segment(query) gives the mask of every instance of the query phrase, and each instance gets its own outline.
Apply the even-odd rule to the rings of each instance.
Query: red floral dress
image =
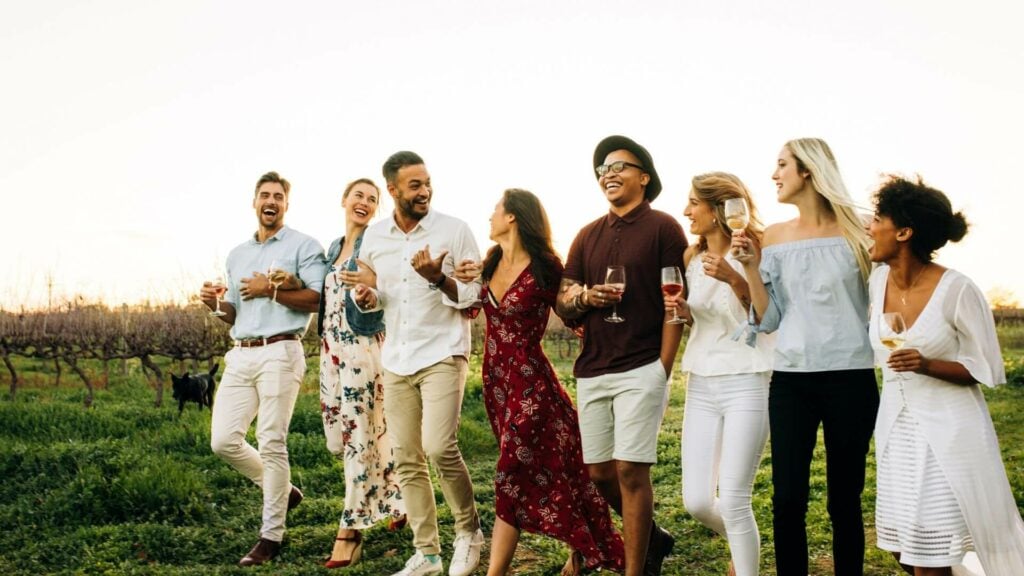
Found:
[[[608,505],[590,479],[583,462],[577,413],[541,347],[541,341],[556,294],[556,286],[541,290],[528,266],[512,284],[498,306],[485,290],[484,307],[487,318],[483,375],[485,407],[500,450],[495,479],[495,515],[518,529],[551,536],[568,544],[583,555],[587,568],[602,567],[620,571],[623,566],[623,544],[611,521]]]

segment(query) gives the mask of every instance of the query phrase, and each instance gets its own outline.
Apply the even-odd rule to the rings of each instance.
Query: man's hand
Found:
[[[259,272],[253,272],[253,276],[249,278],[241,278],[238,292],[243,300],[249,300],[259,297],[269,297],[273,295],[273,287],[270,283],[266,275]]]
[[[217,299],[217,292],[214,290],[212,282],[207,281],[203,283],[200,292],[200,300],[208,307],[212,310],[215,308]]]
[[[444,251],[436,258],[431,258],[429,245],[426,245],[423,249],[415,253],[411,260],[411,264],[416,272],[432,284],[436,284],[443,279],[444,274],[443,269],[444,258],[448,255],[448,251]]]

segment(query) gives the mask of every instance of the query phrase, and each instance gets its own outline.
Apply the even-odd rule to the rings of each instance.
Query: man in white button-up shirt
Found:
[[[383,346],[385,414],[394,445],[397,474],[417,550],[397,576],[442,573],[434,495],[427,464],[428,459],[437,470],[443,492],[455,520],[455,548],[449,571],[450,576],[467,576],[477,567],[483,538],[475,505],[471,480],[456,441],[471,344],[469,318],[464,312],[479,302],[480,282],[464,284],[451,277],[456,262],[466,259],[479,260],[479,250],[466,222],[429,209],[432,193],[430,178],[422,159],[413,152],[397,152],[384,164],[383,174],[396,207],[392,217],[373,225],[365,232],[360,259],[377,274],[377,289],[358,284],[354,287],[355,303],[364,311],[384,310],[387,337]]]

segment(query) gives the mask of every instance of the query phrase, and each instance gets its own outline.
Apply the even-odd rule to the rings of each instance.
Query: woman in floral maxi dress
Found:
[[[495,480],[495,520],[488,576],[508,575],[521,530],[544,534],[566,542],[573,550],[561,574],[578,575],[583,567],[623,569],[623,543],[612,524],[607,504],[589,478],[582,457],[577,413],[540,345],[559,284],[562,266],[551,245],[549,224],[541,204],[532,193],[522,190],[507,190],[491,218],[491,239],[496,241],[482,264],[482,274],[485,284],[482,295],[487,321],[483,375],[485,406],[500,449]],[[481,266],[463,262],[476,274],[480,273]]]
[[[346,314],[346,309],[353,304],[339,276],[342,270],[357,270],[356,261],[363,232],[376,211],[380,192],[371,180],[361,179],[347,185],[342,203],[346,216],[346,236],[335,240],[328,252],[329,270],[324,283],[319,320],[321,343],[320,368],[320,397],[327,448],[343,462],[345,477],[345,499],[339,527],[331,557],[325,565],[329,568],[346,567],[358,561],[363,544],[362,531],[385,519],[391,519],[389,527],[395,529],[404,524],[405,508],[394,471],[395,466],[383,411],[383,391],[380,351],[384,333],[381,318]]]

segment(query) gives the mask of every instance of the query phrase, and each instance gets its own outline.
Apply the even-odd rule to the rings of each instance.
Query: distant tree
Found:
[[[986,297],[988,301],[993,309],[1015,309],[1020,307],[1020,301],[1011,289],[1002,286],[995,286],[986,293]]]

